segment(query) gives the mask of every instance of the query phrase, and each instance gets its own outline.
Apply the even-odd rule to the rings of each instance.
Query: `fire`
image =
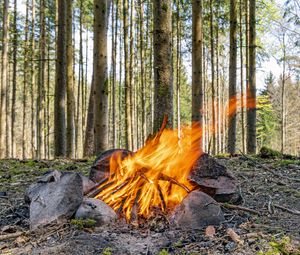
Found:
[[[178,138],[178,130],[171,130],[162,128],[158,134],[143,147],[134,154],[122,160],[120,153],[115,153],[110,161],[110,178],[99,187],[100,193],[95,197],[102,200],[111,206],[115,211],[123,213],[128,221],[132,218],[134,214],[145,217],[149,216],[152,207],[160,207],[162,211],[166,211],[182,201],[189,191],[193,189],[193,184],[189,182],[187,178],[192,167],[201,154],[200,144],[201,136],[201,127],[194,125],[191,127],[182,127],[180,141]]]

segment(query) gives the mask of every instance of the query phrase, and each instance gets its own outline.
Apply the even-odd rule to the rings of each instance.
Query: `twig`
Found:
[[[290,213],[296,215],[300,215],[300,211],[296,210],[293,210],[276,204],[273,204],[273,206],[282,210]]]
[[[275,176],[280,178],[284,178],[288,180],[293,181],[300,182],[300,179],[295,178],[291,178],[287,176],[284,176],[280,174],[275,172],[270,168],[251,158],[246,155],[240,150],[239,150],[242,155],[247,159],[255,164],[259,165],[261,167],[265,170],[271,173]],[[286,182],[285,185],[287,185]]]
[[[0,235],[0,241],[3,241],[9,239],[18,237],[22,235],[22,234],[26,234],[23,232],[15,232],[17,233],[12,233],[4,235]]]
[[[158,183],[155,185],[158,191],[162,206],[163,211],[167,210],[166,209],[166,205],[162,191],[160,186]]]
[[[114,183],[114,181],[111,181],[107,183],[102,186],[97,185],[97,187],[92,191],[88,194],[85,196],[92,198],[96,196],[98,194],[103,190],[105,189]]]
[[[159,180],[168,181],[182,188],[188,193],[192,192],[191,191],[190,189],[183,184],[179,183],[178,181],[173,178],[161,173],[160,174],[158,178]]]
[[[260,215],[260,212],[257,211],[253,209],[241,206],[231,204],[225,203],[219,203],[219,205],[223,206],[223,207],[231,209],[235,209],[244,211],[249,212],[253,214]]]

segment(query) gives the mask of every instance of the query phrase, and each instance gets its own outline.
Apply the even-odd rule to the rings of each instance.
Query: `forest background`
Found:
[[[296,155],[300,155],[300,75],[300,18],[300,2],[296,0],[276,0],[185,1],[116,0],[112,1],[94,0],[38,0],[3,0],[0,13],[1,21],[1,103],[0,136],[1,157],[34,158],[51,158],[61,156],[80,158],[93,155],[110,148],[125,148],[136,150],[142,146],[148,137],[154,134],[162,122],[161,115],[167,112],[169,116],[169,126],[180,129],[181,125],[191,125],[192,120],[201,121],[203,129],[202,145],[204,150],[215,154],[241,152],[256,153],[263,145],[282,152]],[[197,67],[193,62],[195,51],[194,40],[197,32],[201,39],[201,92],[195,100],[192,94],[195,84],[194,73]],[[168,109],[158,116],[156,110],[165,108],[159,105],[156,92],[162,85],[156,73],[156,67],[168,75],[166,100],[162,100]],[[228,116],[226,107],[234,94],[238,101],[234,118]],[[256,90],[256,107],[247,107],[247,95],[250,86]],[[194,117],[192,105],[201,106],[201,116]],[[196,14],[200,17],[200,32],[194,29]],[[158,37],[159,27],[167,38]],[[248,132],[255,136],[251,143]],[[251,63],[251,51],[255,60]],[[164,51],[163,45],[167,45],[168,49]],[[163,70],[166,65],[170,70]],[[255,33],[254,39],[251,31]]]

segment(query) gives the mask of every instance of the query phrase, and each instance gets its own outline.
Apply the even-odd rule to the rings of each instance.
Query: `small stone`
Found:
[[[92,166],[90,172],[89,178],[96,183],[101,181],[103,179],[109,175],[110,167],[110,159],[114,156],[119,155],[116,153],[121,153],[121,159],[125,159],[128,155],[132,155],[134,153],[130,151],[125,149],[112,149],[102,153],[97,157]]]
[[[171,216],[171,222],[175,225],[181,228],[186,229],[200,229],[207,226],[212,225],[218,225],[225,220],[221,209],[218,203],[208,195],[206,193],[199,191],[193,191],[186,196],[180,204],[176,206],[172,215]]]
[[[99,226],[115,221],[117,218],[117,216],[114,210],[108,205],[104,202],[98,199],[94,198],[84,198],[82,203],[76,212],[75,217],[77,219],[93,219],[96,221],[96,225]]]
[[[230,242],[225,245],[225,249],[226,251],[230,251],[234,250],[237,246],[235,242]]]
[[[59,223],[64,222],[71,218],[74,214],[80,205],[82,201],[83,197],[82,182],[80,175],[76,173],[66,173],[57,181],[47,183],[43,183],[43,186],[39,186],[35,192],[32,196],[30,207],[30,228],[35,229],[41,226],[54,222]]]
[[[214,227],[215,226],[207,226],[205,230],[205,236],[209,237],[213,237],[215,235],[216,231]]]

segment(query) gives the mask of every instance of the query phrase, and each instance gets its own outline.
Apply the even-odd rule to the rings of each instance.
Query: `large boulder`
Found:
[[[193,191],[185,197],[181,203],[176,206],[171,216],[170,220],[172,224],[183,229],[200,229],[207,226],[212,225],[218,225],[224,221],[224,216],[220,207],[218,203],[208,195],[206,193],[199,191]]]
[[[83,198],[83,190],[82,179],[80,175],[76,173],[65,173],[58,179],[50,182],[44,183],[37,183],[39,184],[35,189],[35,191],[30,193],[30,197],[31,201],[30,206],[30,225],[33,230],[41,226],[51,223],[61,223],[66,221],[72,217],[82,202]]]
[[[75,218],[80,219],[93,219],[96,221],[96,225],[99,226],[115,221],[117,218],[117,216],[114,210],[108,205],[102,201],[98,199],[94,198],[84,198],[82,203],[78,209],[75,215]]]
[[[237,186],[235,178],[230,171],[228,171],[226,167],[220,164],[212,157],[205,153],[203,153],[195,163],[189,175],[188,179],[193,182],[200,186],[201,190],[211,196],[216,200],[220,202],[229,202],[236,195],[237,191]]]
[[[117,156],[119,152],[121,155],[121,159],[123,159],[130,155],[133,155],[133,152],[123,149],[111,149],[100,154],[95,160],[91,168],[89,178],[94,182],[99,182],[105,178],[109,176],[110,166],[110,160],[113,156]]]

